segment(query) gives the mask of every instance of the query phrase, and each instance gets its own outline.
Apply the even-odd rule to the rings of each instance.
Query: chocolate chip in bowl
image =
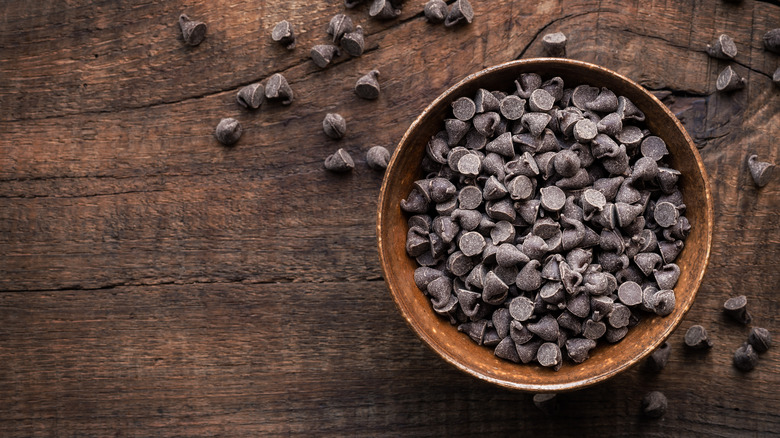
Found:
[[[380,257],[387,284],[399,309],[418,336],[448,362],[477,377],[507,387],[537,392],[571,390],[603,381],[645,358],[672,332],[692,304],[706,268],[711,244],[712,208],[707,179],[701,160],[685,130],[667,108],[639,85],[618,74],[592,64],[572,60],[543,58],[505,63],[471,75],[437,98],[414,122],[397,147],[386,172],[378,209],[377,232]],[[481,190],[482,201],[473,195]]]

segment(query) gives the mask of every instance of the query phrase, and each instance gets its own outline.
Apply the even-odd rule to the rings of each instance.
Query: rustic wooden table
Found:
[[[780,58],[762,48],[763,32],[780,26],[780,4],[776,1],[665,0],[474,1],[474,24],[454,29],[428,24],[422,14],[424,0],[406,1],[401,16],[385,22],[368,18],[368,4],[346,11],[367,32],[367,53],[351,60],[344,55],[323,71],[311,63],[309,47],[329,41],[325,31],[330,17],[345,11],[342,1],[47,1],[2,1],[0,37],[0,427],[3,436],[262,436],[275,435],[442,436],[542,434],[761,436],[780,432],[780,348],[764,353],[756,370],[742,374],[731,365],[732,353],[746,338],[749,328],[726,320],[719,309],[729,296],[746,294],[756,326],[765,326],[780,339],[780,177],[757,190],[746,171],[746,153],[780,163],[780,89],[770,82]],[[382,175],[366,168],[363,152],[376,143],[392,149],[416,115],[436,96],[469,73],[503,61],[542,55],[541,36],[557,30],[569,35],[568,56],[614,69],[654,91],[678,115],[700,148],[713,188],[716,222],[711,263],[694,307],[672,338],[672,362],[658,375],[638,367],[596,387],[560,396],[558,416],[547,417],[533,407],[530,395],[497,388],[456,371],[423,345],[401,319],[383,282],[375,244],[375,209]],[[291,106],[271,105],[251,114],[234,102],[237,89],[278,72],[286,75],[297,97]],[[176,20],[181,11],[209,23],[208,37],[199,47],[185,47]],[[693,324],[706,325],[716,345],[710,352],[693,354],[683,350],[682,333]],[[649,390],[662,390],[669,398],[669,412],[660,420],[644,420],[639,415],[640,398]],[[246,131],[235,148],[220,147],[211,132],[222,117],[238,117]],[[351,91],[356,79],[373,68],[381,70],[382,94],[377,101],[362,101]],[[345,177],[324,172],[322,159],[340,146],[356,156],[356,170]],[[704,47],[723,31],[735,38],[739,54],[733,63],[710,59]],[[715,77],[729,64],[747,78],[747,88],[728,96],[715,92]],[[282,19],[290,20],[298,34],[298,46],[290,52],[270,40],[271,27]],[[320,122],[327,112],[340,112],[348,121],[347,137],[338,142],[324,137]]]

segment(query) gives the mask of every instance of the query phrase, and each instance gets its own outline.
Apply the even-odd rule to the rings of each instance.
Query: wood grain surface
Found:
[[[720,309],[727,297],[746,294],[754,325],[766,327],[780,340],[780,176],[757,190],[745,167],[748,152],[780,164],[780,89],[770,82],[780,57],[762,49],[763,32],[780,26],[780,4],[776,1],[664,0],[472,1],[476,17],[472,25],[450,28],[428,24],[422,14],[424,0],[405,1],[400,17],[385,22],[368,18],[368,3],[345,12],[366,29],[366,53],[358,58],[340,57],[324,71],[310,62],[309,47],[326,42],[329,17],[345,11],[342,1],[189,1],[6,1],[0,3],[0,425],[1,436],[468,436],[472,435],[767,436],[780,431],[780,347],[763,354],[756,370],[742,374],[731,365],[731,356],[750,330],[726,319]],[[533,406],[530,395],[489,386],[450,367],[417,339],[398,313],[381,278],[374,233],[375,208],[382,175],[366,168],[364,154],[374,143],[393,149],[413,119],[433,98],[470,73],[507,60],[542,55],[541,36],[558,30],[569,36],[568,57],[596,63],[632,78],[663,98],[696,141],[710,177],[715,201],[715,230],[710,266],[694,306],[672,339],[673,353],[668,367],[656,375],[639,366],[596,387],[559,396],[558,413],[547,417]],[[272,104],[252,113],[235,104],[236,89],[279,72],[286,76],[296,95],[291,107]],[[181,11],[209,24],[207,39],[197,48],[184,46],[176,20]],[[236,147],[224,148],[214,140],[213,129],[222,117],[237,117],[246,131]],[[670,411],[660,420],[645,420],[638,414],[641,397],[652,389],[668,395]],[[693,324],[704,324],[716,344],[708,353],[689,353],[682,347],[683,332]],[[357,169],[347,176],[325,173],[321,160],[341,146],[353,154]],[[732,63],[708,58],[705,47],[724,31],[735,39],[739,54]],[[361,101],[352,90],[356,79],[376,67],[383,91],[377,101]],[[747,79],[747,88],[729,95],[715,92],[715,78],[729,64]],[[298,33],[298,47],[290,52],[270,40],[271,27],[285,18]],[[327,112],[340,112],[348,121],[348,134],[340,142],[325,137],[320,123]]]

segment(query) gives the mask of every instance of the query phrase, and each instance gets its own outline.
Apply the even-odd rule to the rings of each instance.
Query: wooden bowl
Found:
[[[435,99],[411,125],[395,150],[384,177],[377,214],[377,235],[380,258],[385,280],[400,312],[417,335],[446,361],[463,371],[481,379],[504,387],[533,392],[555,392],[573,390],[595,384],[616,375],[642,360],[664,341],[678,325],[692,305],[709,260],[713,225],[713,210],[709,185],[704,166],[695,146],[679,121],[660,101],[635,82],[610,70],[588,63],[565,59],[539,58],[504,63],[470,75]],[[676,287],[676,306],[672,314],[664,317],[648,315],[617,344],[600,343],[591,353],[590,359],[576,366],[567,360],[558,372],[533,364],[517,364],[496,357],[491,348],[478,345],[444,318],[435,314],[428,299],[415,285],[413,273],[418,264],[404,252],[408,218],[402,213],[398,203],[409,194],[414,181],[423,177],[419,166],[430,138],[443,127],[442,121],[450,115],[452,101],[463,96],[473,96],[479,88],[508,90],[513,88],[513,80],[527,72],[536,72],[546,79],[555,76],[563,77],[567,88],[584,83],[594,86],[605,86],[634,102],[646,115],[646,126],[665,141],[670,151],[669,163],[682,173],[679,184],[687,207],[686,214],[692,229],[676,262],[682,271]]]

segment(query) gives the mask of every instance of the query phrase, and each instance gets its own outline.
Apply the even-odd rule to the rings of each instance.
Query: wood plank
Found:
[[[730,354],[747,330],[716,318],[709,327],[717,345],[704,355],[683,352],[681,329],[672,336],[673,354],[668,368],[656,376],[639,367],[597,387],[561,396],[560,415],[568,421],[550,421],[533,407],[529,395],[493,388],[450,367],[418,341],[400,317],[381,281],[344,283],[241,285],[173,285],[117,288],[86,293],[80,291],[0,293],[0,363],[0,392],[6,395],[0,405],[0,426],[8,436],[33,435],[59,430],[78,435],[104,436],[119,430],[132,430],[135,435],[174,435],[203,436],[217,434],[362,434],[382,436],[412,435],[467,436],[479,433],[510,434],[521,428],[528,434],[572,433],[587,424],[591,433],[661,436],[696,432],[714,436],[732,435],[750,431],[760,434],[778,430],[780,419],[773,390],[780,382],[778,354],[766,353],[756,369],[747,375],[732,369]],[[642,421],[638,416],[639,401],[646,390],[661,388],[669,397],[670,409],[665,421]],[[756,305],[750,308],[760,318],[771,316],[770,309]],[[691,391],[716,384],[717,390]]]

